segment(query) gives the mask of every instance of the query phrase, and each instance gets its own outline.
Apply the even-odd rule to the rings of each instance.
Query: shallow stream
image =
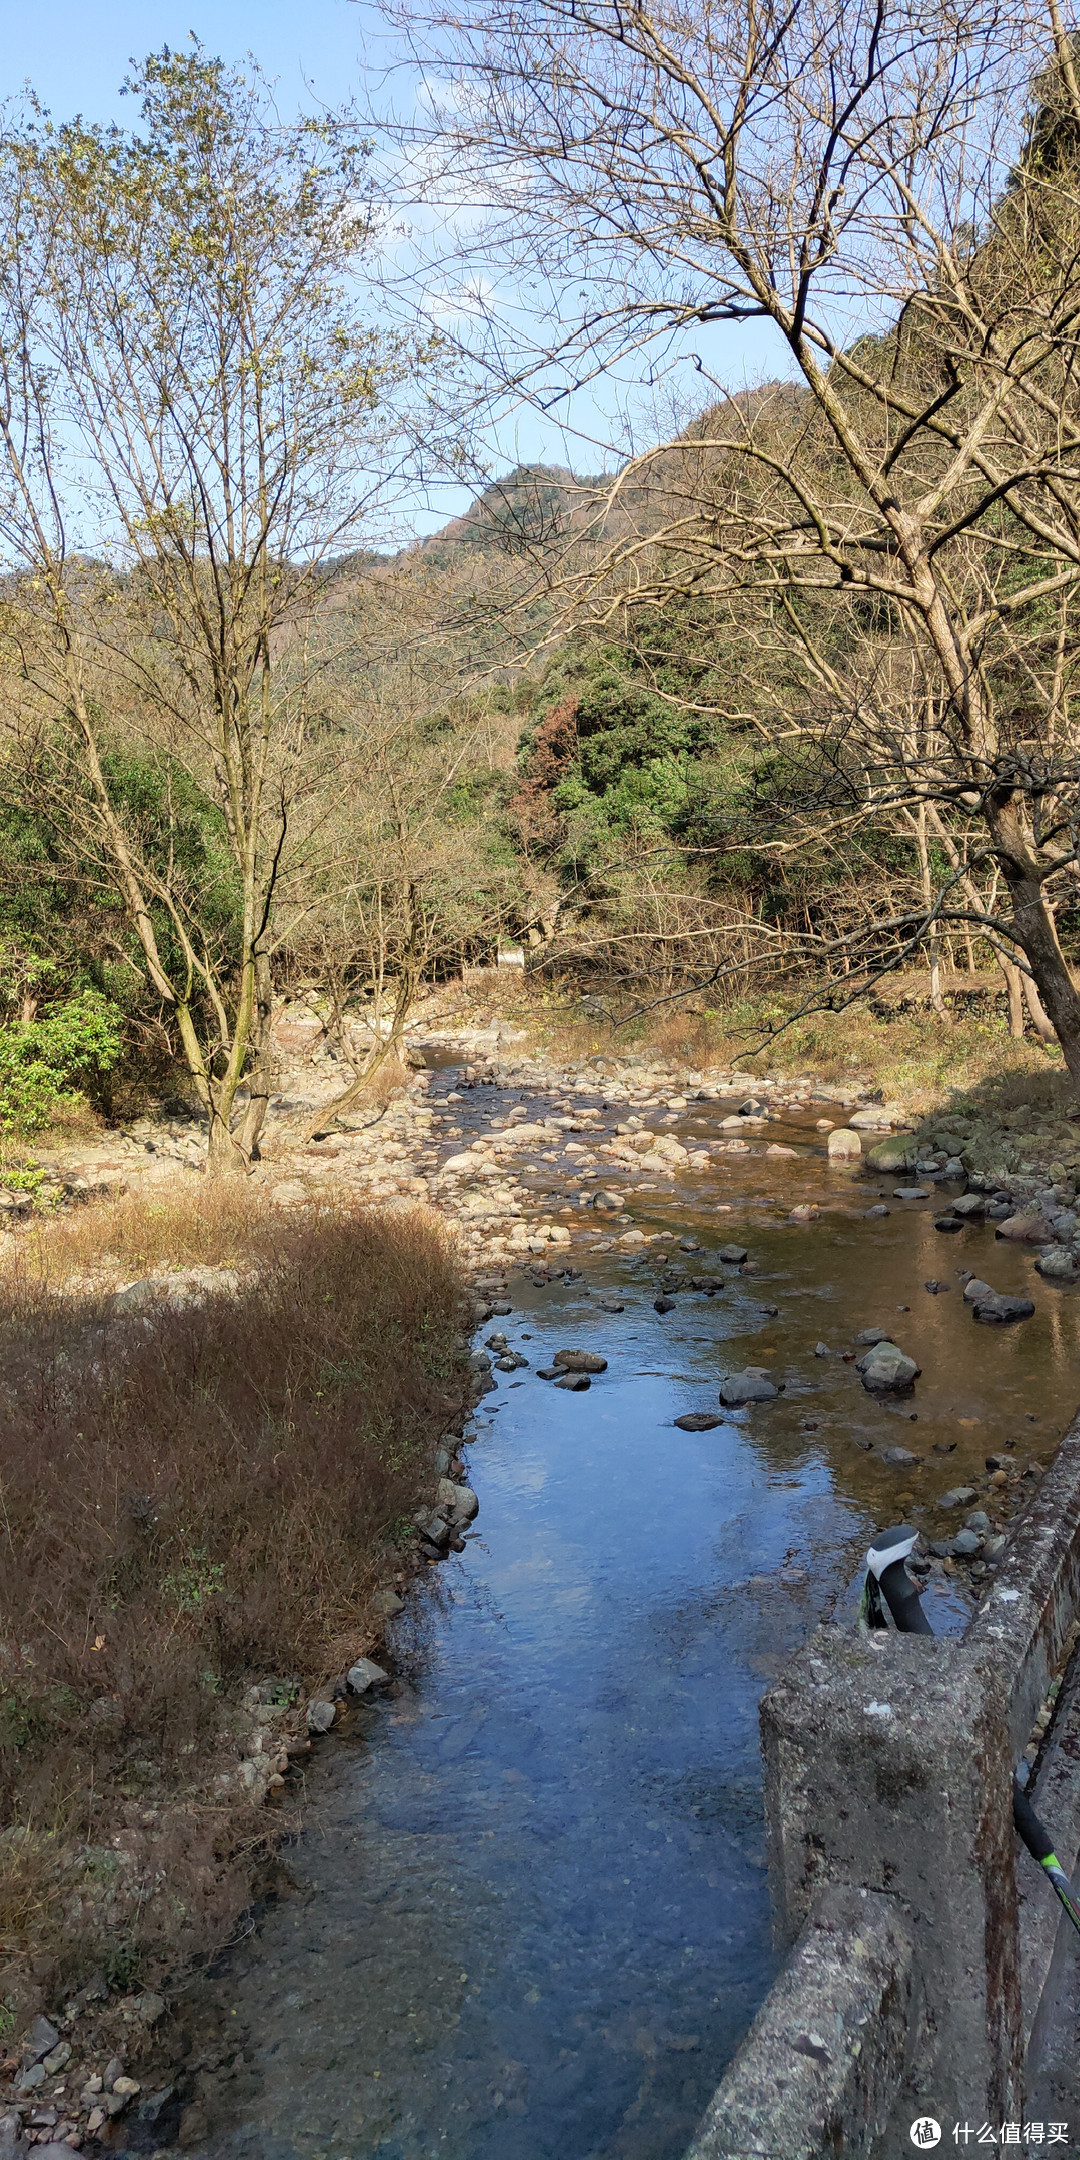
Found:
[[[1034,1276],[1031,1255],[976,1224],[949,1238],[932,1228],[941,1203],[894,1200],[895,1178],[860,1179],[828,1165],[814,1107],[765,1128],[759,1146],[629,1203],[642,1230],[674,1232],[670,1245],[569,1261],[582,1280],[539,1282],[509,1263],[510,1315],[489,1322],[531,1361],[481,1400],[467,1457],[482,1511],[463,1554],[444,1563],[390,1634],[396,1687],[324,1748],[310,1774],[306,1832],[287,1858],[296,1883],[215,1976],[209,2009],[216,2026],[196,2086],[212,2126],[201,2160],[677,2160],[772,1975],[757,1736],[758,1695],[819,1617],[853,1620],[859,1558],[873,1530],[906,1515],[942,1539],[964,1515],[937,1506],[948,1488],[971,1483],[984,1505],[988,1455],[1007,1448],[1018,1466],[1011,1504],[1018,1505],[1076,1407],[1080,1299]],[[923,1368],[911,1398],[872,1399],[842,1354],[868,1325],[885,1326]],[[676,1415],[716,1409],[719,1376],[750,1365],[768,1366],[785,1392],[702,1433],[679,1430]],[[1010,1327],[979,1326],[961,1300],[959,1269],[1036,1297],[1035,1318]],[[584,1393],[562,1391],[536,1376],[558,1347],[598,1349],[609,1367]],[[959,1629],[970,1611],[970,1578],[939,1569],[929,1581],[935,1627]],[[468,1138],[519,1096],[484,1087],[445,1112]],[[661,1254],[716,1283],[716,1294],[676,1289],[672,1311],[654,1311]],[[724,1106],[692,1103],[676,1134],[715,1134]],[[745,1244],[755,1273],[715,1261],[718,1247]],[[787,1211],[808,1199],[822,1205],[819,1222],[793,1226]],[[880,1451],[899,1444],[922,1459],[898,1469]],[[766,1158],[765,1139],[797,1147],[797,1157]]]

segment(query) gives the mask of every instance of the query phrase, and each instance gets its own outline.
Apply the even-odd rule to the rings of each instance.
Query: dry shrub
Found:
[[[61,1257],[84,1264],[95,1229],[131,1269],[170,1259],[239,1257],[250,1267],[239,1295],[215,1294],[184,1309],[117,1317],[103,1294],[62,1295],[27,1268],[0,1285],[0,1809],[9,1830],[0,1836],[0,1944],[16,1957],[45,1941],[65,1960],[188,1954],[235,1907],[245,1875],[238,1811],[193,1809],[192,1793],[219,1765],[231,1697],[251,1678],[319,1675],[335,1638],[362,1624],[366,1600],[430,1476],[432,1441],[462,1399],[460,1286],[452,1254],[435,1219],[423,1213],[359,1214],[329,1209],[283,1220],[245,1191],[204,1186],[147,1203],[119,1202],[55,1225],[38,1246],[52,1275]]]

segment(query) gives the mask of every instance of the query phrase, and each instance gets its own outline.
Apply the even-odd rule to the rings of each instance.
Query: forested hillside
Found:
[[[80,1095],[106,1115],[181,1085],[205,1112],[215,1161],[250,1161],[268,1099],[271,1007],[285,993],[316,997],[332,1022],[350,1002],[373,1016],[372,1065],[397,1043],[421,989],[519,940],[544,981],[728,1003],[770,990],[833,1006],[903,970],[920,973],[939,1016],[963,984],[1080,1060],[1080,1007],[1068,968],[1077,947],[1075,588],[1080,557],[1080,497],[1071,463],[1077,375],[1072,306],[1080,126],[1071,59],[1064,52],[1028,81],[1018,153],[966,227],[888,228],[907,283],[876,292],[878,329],[839,340],[823,317],[809,333],[813,265],[792,303],[768,268],[770,239],[716,226],[736,308],[741,282],[787,341],[794,376],[710,400],[669,439],[607,474],[519,466],[479,491],[471,509],[422,545],[377,548],[363,537],[391,461],[424,424],[431,459],[446,341],[359,319],[351,282],[377,217],[369,150],[332,128],[283,138],[260,85],[196,54],[145,63],[142,135],[29,119],[6,142],[4,607],[0,629],[5,725],[0,772],[0,1119],[29,1133]],[[466,152],[534,157],[527,118],[495,101]],[[627,56],[597,34],[594,70],[576,83],[575,127]],[[566,178],[543,180],[538,227],[580,208]],[[605,138],[599,113],[597,187],[639,154]],[[105,507],[94,547],[71,538],[91,501]],[[224,186],[240,207],[226,246],[214,211]],[[633,167],[667,216],[674,181]],[[918,154],[947,155],[931,129]]]

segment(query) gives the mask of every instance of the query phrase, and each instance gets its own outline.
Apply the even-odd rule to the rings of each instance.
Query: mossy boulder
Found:
[[[916,1160],[916,1152],[910,1135],[895,1134],[883,1139],[875,1144],[867,1153],[865,1160],[870,1169],[882,1172],[900,1171],[913,1166]]]

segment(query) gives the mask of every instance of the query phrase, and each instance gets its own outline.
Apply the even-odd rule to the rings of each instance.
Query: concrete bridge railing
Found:
[[[1080,1614],[1080,1418],[1076,1420],[1013,1533],[988,1595],[959,1640],[818,1628],[762,1700],[761,1715],[770,1874],[779,1938],[791,1954],[711,2104],[686,2160],[910,2159],[913,2119],[1001,2125],[1022,2116],[1025,2058],[1052,1959],[1060,1909],[1041,1871],[1019,1847],[1012,1824],[1011,1777]],[[1080,1829],[1080,1690],[1063,1686],[1035,1797],[1066,1868],[1074,1865]]]

